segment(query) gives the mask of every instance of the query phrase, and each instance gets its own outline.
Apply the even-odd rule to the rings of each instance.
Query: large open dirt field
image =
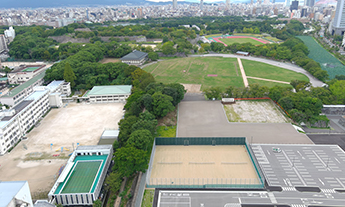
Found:
[[[234,104],[230,105],[224,105],[224,107],[227,117],[230,122],[236,122],[259,123],[287,123],[288,121],[286,117],[279,111],[272,101],[238,101]]]
[[[258,176],[247,152],[245,146],[239,145],[218,145],[216,146],[156,146],[156,148],[150,180],[150,184],[164,184],[166,178],[169,180],[174,179],[175,184],[191,183],[193,179],[198,179],[200,183],[198,184],[222,184],[213,182],[218,178],[218,183],[223,178],[223,184],[228,184],[237,182],[238,185],[241,179],[241,184],[259,184]]]
[[[75,148],[78,142],[81,145],[96,145],[104,129],[108,128],[118,128],[118,122],[123,116],[123,103],[101,104],[77,104],[73,103],[64,108],[52,109],[49,113],[40,123],[38,127],[36,127],[27,135],[28,139],[20,142],[11,152],[0,157],[0,180],[8,181],[23,180],[28,180],[32,194],[48,191],[52,186],[61,165],[65,164],[66,160],[73,149],[72,142]],[[61,147],[64,147],[64,153],[60,152]],[[60,155],[58,159],[51,155]],[[50,146],[51,142],[53,145],[51,150]]]

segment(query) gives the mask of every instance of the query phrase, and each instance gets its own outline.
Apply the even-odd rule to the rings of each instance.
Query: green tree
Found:
[[[173,47],[173,43],[169,41],[169,42],[164,43],[162,47],[162,50],[163,54],[168,55],[172,55],[176,53],[176,49]]]
[[[94,201],[93,206],[94,207],[102,207],[102,201],[97,199],[97,200]]]
[[[111,172],[106,178],[105,183],[107,187],[112,193],[116,193],[120,190],[122,179],[122,177],[120,173],[116,172]]]
[[[75,83],[76,77],[72,69],[72,68],[69,63],[66,63],[65,66],[64,73],[63,77],[66,82],[70,82],[72,89],[75,85]]]
[[[147,164],[148,162],[148,153],[143,150],[138,149],[131,145],[127,145],[127,146],[121,148],[117,150],[114,154],[114,163],[113,171],[117,170],[120,174],[126,177],[128,177],[139,171],[145,172],[148,166]]]
[[[152,113],[157,117],[163,117],[165,116],[170,112],[174,110],[174,107],[172,103],[173,99],[173,98],[167,95],[165,95],[160,92],[157,92],[152,95],[153,102],[152,100],[152,104],[153,109]]]
[[[120,130],[118,138],[120,145],[124,145],[127,141],[129,137],[132,132],[132,125],[139,119],[135,116],[130,115],[130,116],[125,117],[125,119],[120,120],[119,125],[119,130]]]
[[[345,80],[339,80],[333,84],[329,87],[331,92],[332,92],[332,94],[336,96],[338,104],[345,104]]]
[[[210,87],[212,88],[205,89],[204,92],[207,98],[209,99],[213,99],[213,98],[217,99],[221,99],[222,89],[219,87]]]
[[[153,61],[155,61],[159,59],[159,57],[157,53],[155,52],[149,52],[148,54],[148,58],[152,60]]]
[[[140,129],[142,130],[137,130],[132,133],[129,138],[126,144],[129,145],[131,145],[141,150],[147,151],[149,146],[150,146],[151,142],[153,142],[153,137],[150,131],[145,129]]]

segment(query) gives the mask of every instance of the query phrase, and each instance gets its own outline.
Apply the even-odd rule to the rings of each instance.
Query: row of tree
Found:
[[[185,91],[183,86],[179,84],[170,84],[166,85],[161,83],[156,83],[151,74],[146,72],[141,69],[134,66],[130,66],[124,70],[126,74],[130,73],[133,86],[132,93],[128,99],[125,106],[126,112],[124,118],[119,123],[119,129],[120,131],[118,139],[114,144],[115,151],[114,156],[114,165],[111,174],[107,177],[106,182],[110,187],[111,191],[115,193],[119,190],[122,177],[128,177],[140,171],[144,172],[147,169],[150,156],[156,131],[157,119],[165,116],[176,108],[177,104],[183,99]]]
[[[231,98],[259,98],[268,97],[281,105],[286,110],[293,120],[299,123],[303,122],[308,123],[314,123],[320,120],[326,121],[328,119],[320,115],[323,104],[330,105],[345,104],[345,80],[340,80],[334,79],[326,83],[330,86],[324,87],[311,87],[311,84],[308,82],[295,80],[290,83],[295,90],[295,92],[292,91],[290,87],[275,86],[271,88],[264,86],[260,86],[257,84],[252,84],[245,88],[240,88],[231,86],[225,89],[214,87],[209,88],[204,91],[205,95],[210,99],[220,99],[224,97]],[[337,77],[340,79],[345,79],[345,77]]]

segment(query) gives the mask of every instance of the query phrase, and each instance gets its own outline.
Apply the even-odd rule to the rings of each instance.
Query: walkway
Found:
[[[277,80],[267,79],[255,77],[247,76],[247,78],[260,80],[273,82],[285,84],[291,84],[289,82],[279,81]]]
[[[249,56],[241,56],[241,59],[246,59],[250,60],[264,63],[279,67],[283,68],[300,73],[304,74],[305,75],[309,78],[309,80],[313,87],[322,87],[323,84],[325,84],[321,81],[317,79],[308,72],[302,68],[298,66],[294,65],[290,63],[284,63],[277,61],[260,58]],[[213,57],[211,56],[218,57],[225,57],[236,58],[240,57],[238,55],[228,54],[207,54],[205,55],[192,55],[189,57]]]
[[[242,75],[243,81],[245,87],[248,87],[249,83],[248,85],[248,82],[244,69],[240,58],[237,58],[240,69]]]

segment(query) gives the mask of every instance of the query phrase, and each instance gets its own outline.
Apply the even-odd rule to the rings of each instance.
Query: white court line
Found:
[[[345,188],[344,184],[338,179],[340,178],[336,178],[336,179],[340,184],[343,188]]]

